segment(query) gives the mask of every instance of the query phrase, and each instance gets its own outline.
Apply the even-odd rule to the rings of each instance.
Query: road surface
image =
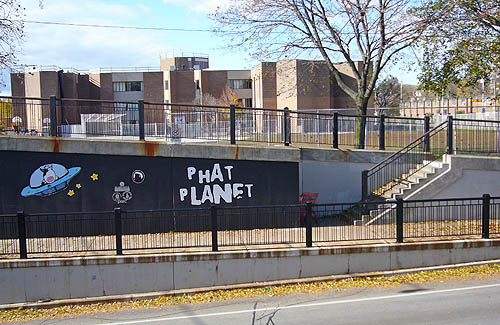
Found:
[[[480,280],[452,280],[428,283],[406,285],[393,288],[371,288],[353,289],[337,292],[331,291],[319,294],[302,294],[278,297],[260,297],[212,303],[173,306],[157,309],[137,310],[115,313],[102,313],[83,316],[73,319],[34,321],[28,324],[104,324],[108,325],[151,324],[328,324],[500,324],[500,275]]]

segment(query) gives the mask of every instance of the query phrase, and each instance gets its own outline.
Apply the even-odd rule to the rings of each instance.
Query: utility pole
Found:
[[[403,103],[403,85],[404,84],[400,83],[400,113],[402,109],[404,112]]]
[[[482,85],[482,111],[484,114],[485,110],[485,81],[482,77],[479,81]]]
[[[496,79],[499,75],[495,72],[493,76],[493,97],[495,109],[495,113],[498,113],[497,101],[496,84]]]

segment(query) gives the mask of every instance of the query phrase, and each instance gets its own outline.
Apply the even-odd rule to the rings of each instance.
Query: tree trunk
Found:
[[[357,116],[356,125],[356,134],[358,141],[357,148],[360,149],[365,149],[366,129],[366,124],[367,118],[366,120],[367,108],[367,103],[362,102],[357,104],[358,118]]]

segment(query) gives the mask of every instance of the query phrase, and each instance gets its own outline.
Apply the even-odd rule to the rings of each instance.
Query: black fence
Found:
[[[125,253],[143,253],[159,250],[170,252],[189,251],[217,251],[222,248],[236,249],[274,245],[290,245],[311,247],[315,243],[344,242],[349,245],[368,241],[389,240],[400,243],[408,239],[422,238],[445,239],[465,237],[489,238],[500,234],[500,197],[491,197],[486,194],[479,198],[467,198],[445,199],[372,202],[328,204],[315,205],[311,204],[245,207],[217,207],[193,209],[136,211],[116,210],[99,212],[55,214],[27,214],[20,212],[15,215],[0,215],[0,258],[37,256],[55,254],[63,255]]]
[[[33,136],[49,136],[87,138],[135,139],[146,140],[221,142],[235,144],[239,142],[328,146],[335,148],[343,147],[361,147],[384,150],[389,149],[393,150],[403,148],[417,139],[434,126],[430,117],[360,116],[339,113],[328,110],[306,111],[292,111],[288,109],[269,109],[223,106],[164,103],[133,102],[80,99],[0,97],[2,101],[0,107],[0,133]],[[452,153],[500,154],[500,121],[491,120],[451,119],[447,120],[454,132],[449,144],[445,138],[439,146],[451,145]],[[365,134],[365,142],[360,146],[358,133],[361,119],[366,119]]]

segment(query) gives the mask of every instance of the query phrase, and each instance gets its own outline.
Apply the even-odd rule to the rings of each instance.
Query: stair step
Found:
[[[441,161],[430,161],[426,160],[415,168],[411,169],[408,173],[403,174],[399,179],[395,180],[380,188],[378,196],[387,200],[394,200],[400,197],[404,198],[406,192],[409,191],[412,193],[431,181],[436,177],[444,172],[449,167],[449,163],[445,163]],[[395,213],[395,211],[392,207],[385,209],[376,209],[369,211],[369,215],[362,215],[360,220],[353,221],[356,225],[366,224],[387,216],[391,216],[391,213]]]

